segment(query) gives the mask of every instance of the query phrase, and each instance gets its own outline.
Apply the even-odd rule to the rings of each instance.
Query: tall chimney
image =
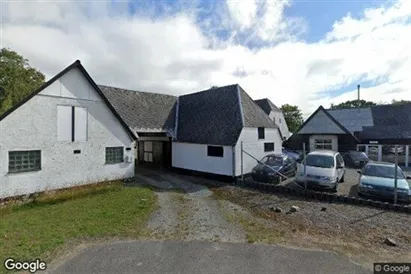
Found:
[[[360,108],[360,86],[358,83],[357,88],[357,93],[358,97],[357,102],[357,107]]]

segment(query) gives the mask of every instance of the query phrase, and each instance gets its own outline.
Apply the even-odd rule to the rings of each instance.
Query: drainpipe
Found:
[[[360,106],[360,86],[358,83],[357,88],[357,106],[359,112]]]

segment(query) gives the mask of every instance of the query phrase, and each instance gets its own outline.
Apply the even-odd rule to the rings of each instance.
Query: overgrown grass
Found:
[[[135,187],[123,187],[121,182],[101,184],[60,191],[52,195],[41,195],[34,201],[21,205],[9,205],[0,209],[0,257],[1,263],[0,272],[4,271],[3,264],[5,258],[10,257],[20,260],[27,260],[38,258],[50,260],[52,252],[76,238],[124,237],[138,237],[141,230],[155,207],[156,202],[154,193],[150,189]]]

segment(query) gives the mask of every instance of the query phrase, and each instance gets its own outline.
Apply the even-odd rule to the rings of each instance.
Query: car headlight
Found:
[[[361,188],[373,188],[371,185],[360,183],[359,186]]]
[[[409,190],[405,189],[397,189],[397,192],[402,193],[408,193],[409,195]]]

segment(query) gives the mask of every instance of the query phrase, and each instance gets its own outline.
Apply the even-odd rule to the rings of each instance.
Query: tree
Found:
[[[360,107],[364,107],[373,106],[377,105],[377,104],[371,101],[359,100],[350,100],[336,105],[332,104],[331,105],[331,109],[349,108]]]
[[[41,72],[29,66],[28,60],[14,51],[4,48],[0,49],[0,115],[19,102],[26,97],[33,91],[40,87],[44,83],[45,77]]]
[[[282,110],[284,116],[289,129],[289,131],[293,133],[297,131],[299,127],[303,124],[303,118],[302,114],[300,110],[297,106],[287,104],[283,104],[280,109]]]
[[[394,99],[393,99],[391,104],[394,105],[399,105],[411,103],[411,101],[405,100],[398,100],[398,101]]]

